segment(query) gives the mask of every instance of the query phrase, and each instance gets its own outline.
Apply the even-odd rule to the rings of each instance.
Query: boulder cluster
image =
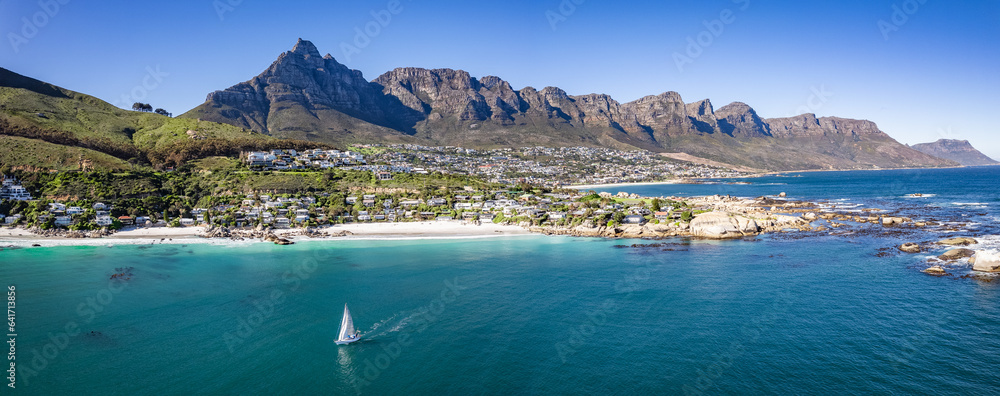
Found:
[[[953,263],[963,259],[968,259],[968,263],[972,265],[973,270],[979,272],[1000,272],[1000,252],[996,252],[987,250],[973,250],[964,246],[976,245],[979,243],[976,239],[965,237],[959,237],[941,240],[931,245],[947,246],[952,248],[937,257],[937,259],[946,262]],[[898,248],[899,250],[907,253],[919,253],[923,251],[933,249],[930,246],[924,247],[917,243],[910,242],[902,244]],[[932,275],[943,275],[947,274],[943,267],[936,265],[922,271]]]
[[[35,227],[33,228],[27,230],[37,236],[46,237],[77,238],[99,238],[111,235],[113,232],[105,228],[99,230],[85,231],[79,231],[59,229],[53,229],[45,230]]]
[[[254,229],[234,229],[218,226],[214,226],[207,229],[198,236],[206,238],[226,238],[234,240],[239,240],[258,239],[273,242],[280,245],[289,245],[295,243],[285,237],[292,237],[299,236],[311,238],[338,237],[353,235],[350,231],[342,231],[332,234],[312,228],[307,228],[283,233],[279,237],[272,228],[259,226]]]

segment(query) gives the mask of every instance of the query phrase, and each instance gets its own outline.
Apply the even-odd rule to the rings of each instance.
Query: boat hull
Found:
[[[345,340],[339,340],[335,341],[336,345],[344,345],[349,344],[353,342],[358,341],[360,337],[357,338]]]

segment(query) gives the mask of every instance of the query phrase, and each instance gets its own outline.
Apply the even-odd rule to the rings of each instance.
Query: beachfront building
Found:
[[[112,225],[113,221],[111,217],[110,216],[105,214],[106,215],[97,215],[95,218],[95,223],[99,226],[108,226]]]
[[[24,187],[19,184],[17,180],[11,177],[4,176],[0,187],[0,200],[12,200],[27,201],[32,199],[30,195]]]

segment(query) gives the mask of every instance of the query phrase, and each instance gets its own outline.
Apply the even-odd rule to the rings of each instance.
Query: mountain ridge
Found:
[[[1000,162],[996,161],[973,147],[969,141],[965,140],[944,139],[940,139],[934,142],[917,144],[910,146],[912,148],[930,155],[951,160],[967,166],[1000,165]]]
[[[350,70],[328,54],[323,57],[311,42],[299,39],[291,51],[284,52],[260,75],[226,89],[208,94],[204,103],[180,116],[227,123],[275,136],[321,141],[329,143],[402,142],[487,147],[537,145],[575,145],[646,149],[658,152],[681,152],[737,165],[776,170],[805,169],[864,169],[894,167],[952,166],[956,164],[911,149],[895,141],[870,121],[808,115],[783,118],[762,118],[751,106],[737,101],[716,109],[709,99],[686,103],[678,92],[669,91],[622,103],[605,94],[570,95],[558,87],[515,89],[499,76],[474,77],[464,70],[402,67],[388,71],[368,82],[359,70]]]

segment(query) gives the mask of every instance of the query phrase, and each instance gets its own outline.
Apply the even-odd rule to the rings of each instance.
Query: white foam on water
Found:
[[[970,203],[952,202],[951,205],[963,207],[982,207],[989,206],[989,204],[987,203],[982,203],[974,202]]]
[[[970,248],[984,250],[995,250],[1000,249],[1000,235],[986,235],[975,238],[978,243],[970,246]]]

